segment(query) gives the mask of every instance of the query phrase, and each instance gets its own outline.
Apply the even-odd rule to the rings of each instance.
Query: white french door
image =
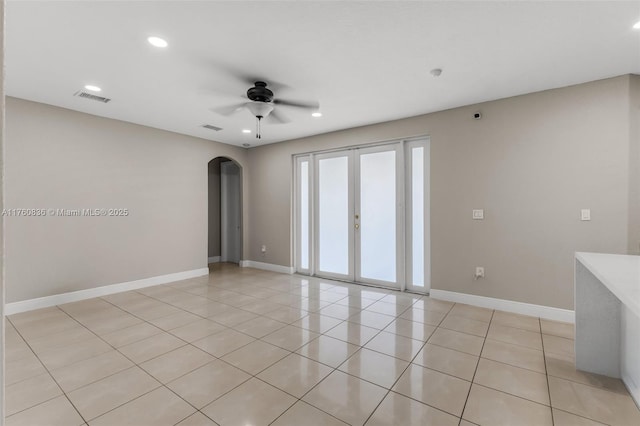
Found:
[[[401,238],[404,219],[402,215],[402,187],[403,179],[400,175],[402,154],[401,145],[397,144],[365,148],[354,150],[355,202],[354,226],[355,234],[355,281],[396,288],[400,288],[404,271],[401,266],[403,247]]]
[[[299,156],[295,157],[295,263],[297,272],[323,277],[395,288],[426,291],[428,261],[411,257],[428,255],[425,221],[425,204],[426,174],[424,169],[427,141],[423,139],[414,141],[402,141],[380,145]],[[405,238],[407,227],[422,235]]]
[[[314,174],[313,184],[314,200],[314,214],[315,270],[316,274],[325,277],[354,281],[354,193],[353,158],[352,151],[343,151],[316,155],[313,162]]]

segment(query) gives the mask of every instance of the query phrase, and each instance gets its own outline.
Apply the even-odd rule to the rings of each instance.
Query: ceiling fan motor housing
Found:
[[[272,102],[274,96],[272,91],[266,87],[267,83],[260,81],[256,81],[254,87],[250,88],[247,92],[247,96],[250,100],[260,102]]]

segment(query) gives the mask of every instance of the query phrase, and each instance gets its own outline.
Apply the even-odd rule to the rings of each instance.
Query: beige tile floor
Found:
[[[6,325],[6,422],[7,426],[152,425],[376,425],[640,425],[640,413],[621,381],[574,370],[573,325],[441,301],[421,296],[304,277],[284,275],[217,263],[208,276],[10,316]]]

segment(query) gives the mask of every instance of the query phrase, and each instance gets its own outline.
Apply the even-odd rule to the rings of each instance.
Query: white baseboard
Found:
[[[621,379],[624,383],[632,398],[635,402],[639,409],[640,409],[640,388],[637,387],[633,381],[630,376],[626,375],[623,372]]]
[[[9,315],[62,304],[128,291],[173,282],[206,275],[210,274],[208,268],[197,269],[148,278],[87,289],[37,298],[23,301],[8,303],[4,305],[4,314]]]
[[[217,263],[221,262],[221,257],[219,256],[215,256],[213,257],[208,257],[208,263]]]
[[[431,298],[467,304],[490,309],[495,309],[518,314],[571,323],[575,323],[575,314],[573,310],[569,310],[539,305],[531,304],[508,300],[481,296],[435,289],[431,289],[430,294]]]
[[[286,274],[294,274],[294,268],[292,267],[266,263],[256,261],[248,260],[240,260],[240,267],[247,267],[281,273]]]

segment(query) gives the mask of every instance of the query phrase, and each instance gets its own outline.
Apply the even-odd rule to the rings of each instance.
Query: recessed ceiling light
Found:
[[[636,22],[633,26],[633,29],[640,29],[640,21]]]
[[[311,114],[313,116],[311,117],[319,118],[317,117],[322,117],[322,113],[320,112],[315,112]]]
[[[168,42],[165,40],[161,38],[153,36],[152,36],[147,39],[150,44],[156,47],[164,48],[168,46]]]
[[[246,134],[251,133],[251,130],[247,129],[243,129],[242,132]]]
[[[101,88],[97,86],[93,85],[85,85],[84,88],[90,91],[99,92],[101,91]]]

